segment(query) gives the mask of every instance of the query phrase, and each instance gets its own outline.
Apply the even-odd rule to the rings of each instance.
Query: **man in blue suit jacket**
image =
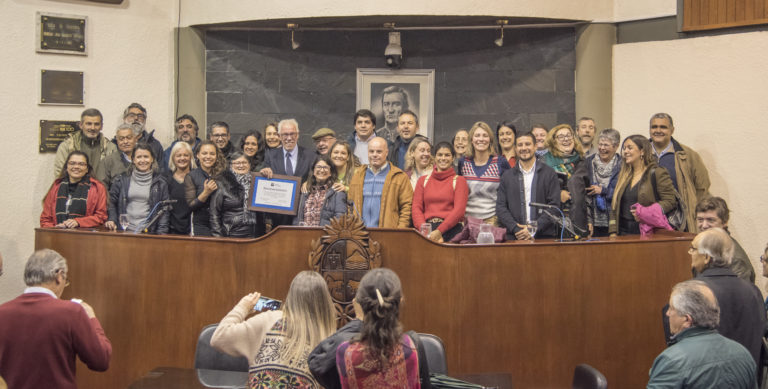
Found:
[[[265,161],[266,167],[260,171],[261,175],[271,179],[274,174],[293,176],[300,177],[302,182],[306,180],[309,173],[309,169],[316,155],[314,151],[298,146],[299,128],[297,121],[294,119],[286,119],[278,122],[278,133],[282,142],[282,147],[268,150],[265,155]],[[272,215],[273,226],[284,225],[290,225],[294,216],[286,215]]]

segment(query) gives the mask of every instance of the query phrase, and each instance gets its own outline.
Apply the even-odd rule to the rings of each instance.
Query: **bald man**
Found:
[[[353,201],[355,209],[361,216],[366,227],[399,228],[406,228],[410,227],[412,198],[413,193],[409,178],[402,170],[390,163],[387,159],[389,152],[387,141],[380,137],[375,137],[368,142],[368,156],[369,164],[359,167],[350,181],[349,198]]]

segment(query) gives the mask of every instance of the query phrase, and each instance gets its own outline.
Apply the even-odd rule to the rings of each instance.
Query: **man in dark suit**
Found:
[[[551,205],[555,207],[559,205],[560,188],[557,175],[551,167],[537,160],[535,156],[536,142],[535,136],[531,132],[518,136],[515,142],[515,150],[517,158],[517,163],[513,168],[506,171],[502,176],[498,191],[496,210],[500,225],[507,229],[506,240],[532,240],[536,236],[554,236],[556,229],[554,223],[545,215],[540,215],[535,208],[528,206],[532,202]],[[532,234],[527,227],[530,220],[537,220],[539,229]]]
[[[315,157],[315,152],[298,145],[299,131],[299,127],[296,119],[286,119],[278,122],[278,133],[282,143],[282,147],[268,150],[265,155],[265,161],[266,167],[260,171],[261,175],[271,179],[274,174],[300,177],[302,181],[306,180],[311,165]],[[290,225],[294,216],[286,215],[272,215],[273,226],[284,225]]]
[[[720,305],[720,325],[718,330],[722,335],[743,345],[752,355],[758,366],[763,333],[766,323],[766,314],[761,293],[754,284],[747,282],[740,278],[729,268],[733,255],[734,247],[731,237],[721,228],[712,228],[698,234],[692,242],[689,251],[692,261],[692,268],[698,272],[697,280],[704,281],[712,289]]]

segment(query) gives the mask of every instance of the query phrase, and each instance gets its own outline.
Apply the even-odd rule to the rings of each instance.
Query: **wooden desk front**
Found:
[[[403,283],[405,302],[401,315],[404,328],[439,335],[446,343],[449,374],[510,372],[517,387],[569,388],[573,369],[577,363],[589,363],[605,374],[611,387],[644,387],[653,358],[665,347],[659,312],[675,283],[690,278],[690,260],[686,252],[692,235],[660,234],[650,240],[623,237],[613,241],[559,243],[547,241],[480,246],[439,245],[426,240],[414,230],[371,229],[370,237],[381,244],[383,266],[396,270]],[[308,268],[310,241],[323,235],[321,229],[281,227],[266,237],[254,240],[176,237],[52,229],[36,229],[36,248],[54,248],[68,259],[72,283],[62,298],[80,297],[92,305],[113,345],[113,357],[108,373],[91,373],[82,363],[78,369],[78,382],[82,388],[123,388],[157,366],[192,368],[197,335],[204,325],[218,322],[244,294],[256,290],[269,297],[284,298],[293,275]]]

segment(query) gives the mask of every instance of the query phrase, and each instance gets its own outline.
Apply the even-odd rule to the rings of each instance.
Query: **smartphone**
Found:
[[[253,309],[254,311],[258,311],[260,312],[270,310],[278,310],[282,305],[282,301],[263,296],[261,296],[258,300]]]

